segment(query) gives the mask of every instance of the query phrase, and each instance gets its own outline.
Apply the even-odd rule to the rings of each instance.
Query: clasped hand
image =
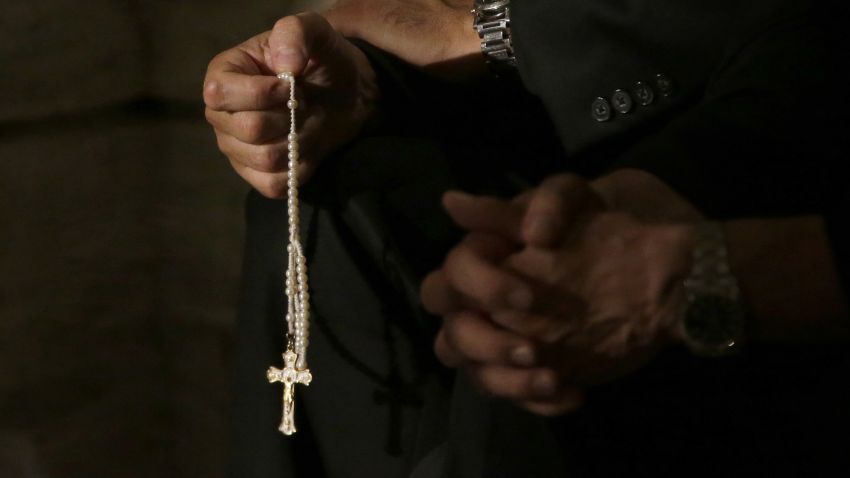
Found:
[[[484,392],[511,400],[534,413],[553,416],[581,406],[584,387],[615,379],[645,364],[655,351],[676,337],[675,310],[681,298],[678,285],[689,264],[686,228],[644,222],[631,213],[612,211],[590,184],[575,176],[561,175],[547,179],[540,186],[510,201],[449,191],[444,197],[444,206],[453,220],[469,234],[450,252],[442,267],[427,276],[420,291],[426,310],[444,319],[435,344],[436,355],[446,366],[462,368]]]

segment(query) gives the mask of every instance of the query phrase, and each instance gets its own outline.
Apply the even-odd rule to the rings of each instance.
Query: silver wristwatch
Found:
[[[745,312],[738,283],[730,268],[725,237],[721,224],[713,222],[706,222],[697,225],[690,273],[684,281],[685,301],[680,320],[681,334],[688,348],[694,353],[701,356],[721,356],[728,355],[736,351],[744,335]]]
[[[516,60],[511,40],[510,10],[509,8],[510,0],[475,0],[474,7],[471,12],[474,18],[473,25],[480,39],[482,52],[489,65],[498,73],[507,70],[513,70],[516,66]]]

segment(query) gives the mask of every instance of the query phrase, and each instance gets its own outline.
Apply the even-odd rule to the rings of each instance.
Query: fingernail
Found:
[[[533,380],[532,387],[535,393],[540,396],[550,396],[555,393],[557,384],[553,375],[549,373],[541,373]]]
[[[524,345],[516,348],[511,352],[511,359],[514,364],[525,367],[533,365],[535,361],[534,351],[531,347]]]
[[[518,288],[508,293],[507,300],[510,305],[516,309],[521,310],[526,310],[530,308],[533,302],[533,296],[529,290],[522,288]]]

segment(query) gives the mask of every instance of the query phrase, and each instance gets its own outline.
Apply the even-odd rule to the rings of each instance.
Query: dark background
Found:
[[[222,477],[226,458],[231,351],[243,235],[242,202],[248,188],[229,168],[203,118],[201,91],[206,64],[215,54],[271,27],[276,19],[316,2],[277,0],[84,0],[0,0],[0,478],[91,477]]]
[[[201,90],[206,64],[214,55],[271,26],[281,16],[316,4],[313,0],[0,0],[0,478],[151,477],[222,477],[227,454],[232,342],[243,235],[242,202],[247,189],[217,150],[212,132],[202,117]],[[843,108],[845,91],[807,92],[812,101],[827,101]],[[836,35],[846,37],[845,17],[835,16]]]

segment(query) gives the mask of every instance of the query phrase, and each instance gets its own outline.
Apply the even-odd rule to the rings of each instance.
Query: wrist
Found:
[[[660,343],[681,345],[685,343],[682,325],[682,312],[687,306],[687,296],[684,283],[693,266],[693,252],[696,241],[696,225],[689,223],[653,224],[646,227],[651,231],[649,237],[650,261],[658,266],[658,275],[654,280],[658,306],[656,313],[659,326]]]
[[[474,16],[470,12],[472,8],[472,1],[466,1],[450,7],[451,11],[443,26],[443,32],[447,41],[443,42],[443,51],[434,52],[436,59],[425,66],[428,71],[438,77],[451,80],[471,81],[482,76],[487,73],[487,66],[485,58],[481,50],[481,41],[473,25]]]

